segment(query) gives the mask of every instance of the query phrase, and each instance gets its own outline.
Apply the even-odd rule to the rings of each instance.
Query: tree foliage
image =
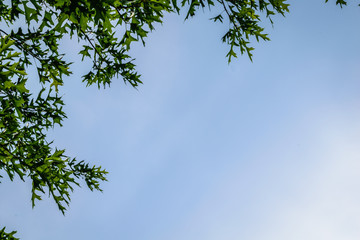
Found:
[[[0,230],[0,239],[2,240],[2,239],[6,240],[4,239],[9,240],[19,240],[19,239],[14,237],[14,236],[16,233],[16,231],[11,231],[13,232],[7,233],[5,231],[5,227],[1,229]]]
[[[59,86],[63,85],[65,77],[71,75],[71,63],[64,60],[65,52],[60,43],[64,37],[69,36],[77,41],[82,46],[79,52],[83,60],[89,59],[92,63],[82,80],[87,86],[95,84],[99,87],[109,85],[114,78],[121,77],[124,82],[136,87],[142,83],[135,67],[134,61],[129,52],[133,43],[139,41],[144,44],[148,33],[153,30],[157,24],[162,22],[166,13],[179,13],[185,10],[185,19],[192,17],[201,9],[210,8],[214,14],[212,21],[224,23],[227,28],[221,40],[229,45],[227,56],[229,62],[240,53],[252,57],[251,41],[270,40],[260,22],[267,19],[272,23],[272,17],[276,15],[285,15],[289,10],[289,5],[286,0],[180,0],[108,0],[8,0],[0,2],[0,158],[0,178],[5,172],[12,181],[16,176],[24,181],[28,180],[32,182],[31,199],[33,207],[36,200],[40,200],[43,194],[48,193],[54,200],[62,213],[66,210],[73,187],[79,185],[79,179],[84,179],[87,186],[92,190],[100,190],[100,182],[106,180],[105,176],[107,172],[100,167],[94,166],[66,155],[64,150],[54,148],[52,142],[47,139],[46,132],[57,125],[61,126],[66,115],[63,109],[64,102],[59,94]],[[33,67],[37,72],[41,90],[37,93],[28,91],[26,84],[29,80],[27,73]],[[15,232],[5,233],[5,227],[0,232],[0,239],[12,239]],[[346,5],[346,0],[337,0],[335,4]]]

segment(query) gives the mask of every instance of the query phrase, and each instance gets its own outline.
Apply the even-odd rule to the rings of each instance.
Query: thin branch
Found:
[[[91,45],[96,53],[98,54],[102,61],[106,62],[106,61],[105,57],[104,59],[100,52],[96,49],[95,45],[93,44],[91,40],[88,36],[87,34],[82,31],[81,31],[84,35],[87,40]]]
[[[230,18],[230,14],[231,15],[228,10],[224,1],[222,0],[220,0],[221,4],[223,5],[224,9],[226,12],[229,18]]]

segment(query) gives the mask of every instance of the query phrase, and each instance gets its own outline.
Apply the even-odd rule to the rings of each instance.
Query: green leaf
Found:
[[[19,90],[20,93],[25,93],[23,92],[27,93],[30,91],[25,87],[26,81],[24,81],[16,85],[16,89]]]
[[[4,85],[6,89],[10,89],[12,87],[16,85],[13,83],[9,80],[10,81],[6,81],[5,80]]]

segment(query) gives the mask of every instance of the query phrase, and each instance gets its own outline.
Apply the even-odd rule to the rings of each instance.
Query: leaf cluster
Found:
[[[261,25],[262,17],[268,19],[272,24],[273,22],[272,17],[279,14],[284,16],[289,10],[289,5],[286,0],[217,0],[216,2],[212,0],[182,0],[182,7],[187,3],[189,4],[189,8],[186,17],[194,16],[198,8],[212,7],[215,6],[222,11],[211,19],[215,22],[228,23],[229,27],[227,31],[222,38],[222,41],[230,46],[230,51],[226,54],[229,64],[233,57],[237,57],[236,53],[239,49],[241,54],[246,53],[252,61],[252,51],[255,49],[249,45],[253,37],[257,41],[263,40],[266,41],[270,40],[268,36],[264,31],[264,29]]]
[[[336,5],[339,5],[342,9],[342,7],[347,5],[347,1],[343,0],[336,0]],[[325,0],[326,4],[328,1],[329,0]],[[360,4],[358,4],[359,5],[360,7]]]
[[[18,232],[14,231],[10,232],[11,233],[6,233],[5,231],[5,227],[1,229],[0,230],[0,239],[3,240],[19,240],[19,239],[14,237],[14,235]]]
[[[83,178],[90,189],[101,190],[99,186],[99,181],[105,180],[105,171],[98,167],[91,167],[83,162],[79,162],[64,155],[65,150],[53,150],[51,146],[52,142],[48,142],[46,138],[46,130],[52,128],[56,125],[61,125],[62,121],[66,116],[62,109],[64,104],[61,98],[57,94],[53,94],[51,87],[45,95],[46,88],[42,88],[37,97],[33,98],[25,86],[27,80],[23,65],[19,59],[20,54],[11,47],[16,43],[7,36],[0,39],[0,130],[1,134],[0,141],[0,169],[4,170],[12,181],[16,175],[24,182],[26,177],[31,179],[32,183],[32,204],[35,205],[35,199],[41,200],[39,193],[45,193],[45,188],[49,189],[49,193],[55,201],[62,213],[64,213],[65,208],[64,204],[68,206],[70,199],[70,192],[73,191],[73,185],[79,185],[76,179]]]

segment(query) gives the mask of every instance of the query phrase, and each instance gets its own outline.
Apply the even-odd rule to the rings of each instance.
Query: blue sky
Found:
[[[123,84],[122,79],[114,80],[111,87],[101,91],[94,87],[85,87],[78,78],[85,70],[80,63],[74,64],[75,75],[62,87],[68,116],[63,128],[57,128],[50,133],[58,147],[67,149],[67,153],[94,164],[101,165],[109,171],[108,182],[103,184],[104,193],[92,192],[85,188],[76,189],[66,216],[62,216],[51,199],[46,198],[31,209],[29,183],[3,181],[0,187],[0,224],[19,231],[20,239],[67,239],[196,240],[200,239],[213,240],[289,240],[305,239],[350,240],[360,239],[360,93],[360,31],[358,27],[360,8],[352,1],[349,6],[341,9],[330,2],[304,0],[291,2],[290,13],[284,18],[276,16],[274,28],[265,23],[271,42],[254,43],[255,49],[253,62],[243,55],[228,65],[225,57],[228,48],[220,40],[227,26],[210,22],[211,13],[207,11],[184,23],[183,16],[168,15],[165,20],[149,37],[144,48],[140,45],[134,46],[133,51],[144,84],[136,90]],[[74,45],[69,40],[66,44],[73,53]],[[78,56],[68,56],[76,61]]]

